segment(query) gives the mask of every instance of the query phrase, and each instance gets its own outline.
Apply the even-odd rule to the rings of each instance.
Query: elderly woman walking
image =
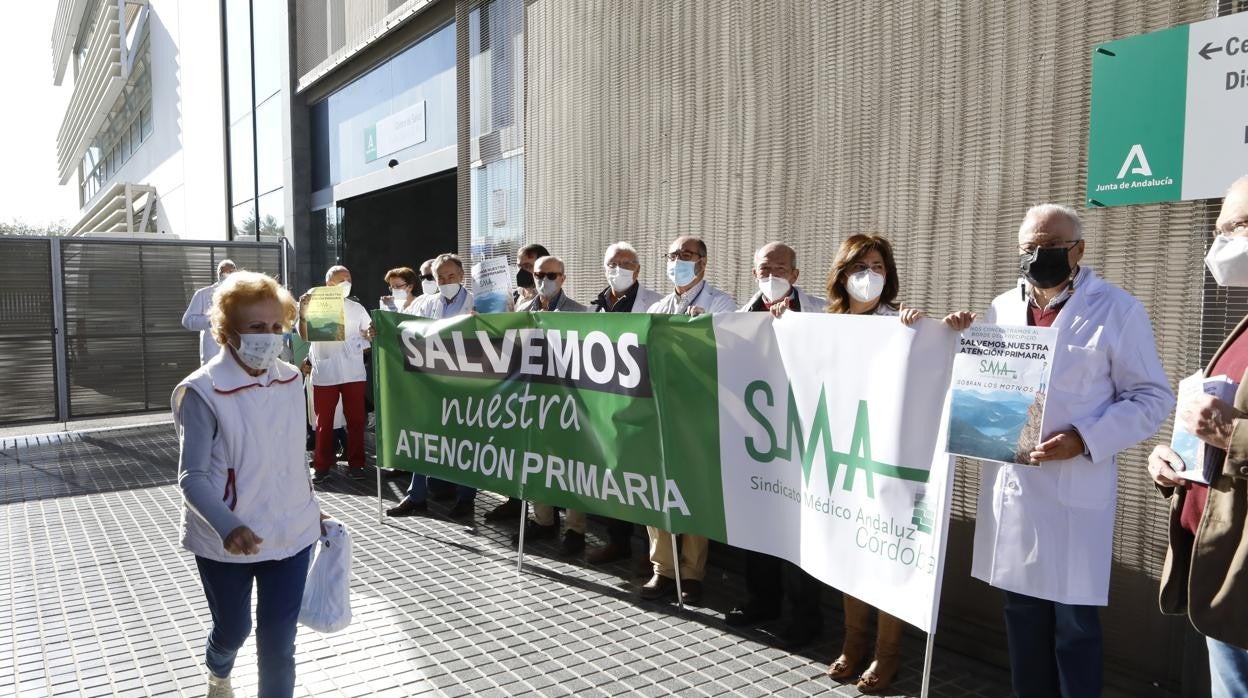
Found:
[[[233,696],[229,678],[237,653],[252,630],[251,601],[253,583],[257,594],[256,619],[260,698],[292,696],[295,678],[294,642],[311,549],[320,534],[320,509],[310,481],[304,455],[305,411],[301,372],[277,358],[296,314],[293,297],[270,276],[236,271],[214,292],[211,310],[211,331],[221,351],[174,388],[172,409],[180,439],[179,485],[185,501],[181,521],[181,544],[194,555],[212,618],[212,628],[207,640],[208,696]]]

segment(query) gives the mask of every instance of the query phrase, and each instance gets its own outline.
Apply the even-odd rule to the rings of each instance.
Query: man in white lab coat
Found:
[[[433,260],[430,268],[438,285],[437,294],[425,294],[417,300],[410,314],[434,320],[467,315],[473,312],[474,296],[463,284],[464,278],[463,262],[456,254],[441,254]],[[386,516],[396,517],[422,515],[428,511],[427,496],[430,489],[435,489],[435,499],[438,490],[453,491],[456,500],[449,512],[451,518],[460,519],[471,518],[475,512],[476,489],[465,485],[454,485],[418,472],[414,472],[405,497],[398,505],[386,510]]]
[[[1116,454],[1154,435],[1174,405],[1174,397],[1156,352],[1149,315],[1137,299],[1080,265],[1085,249],[1080,218],[1072,208],[1045,203],[1028,210],[1018,232],[1021,284],[996,298],[984,319],[991,324],[1053,326],[1059,332],[1044,418],[1049,429],[1031,455],[1032,466],[984,463],[979,496],[972,575],[1005,591],[1005,614],[1014,692],[1018,696],[1100,696],[1102,639],[1098,608],[1107,604],[1117,481]]]
[[[326,272],[326,285],[343,288],[344,303],[345,341],[312,341],[308,356],[311,367],[310,381],[313,387],[313,399],[315,411],[315,446],[313,460],[313,482],[319,484],[325,481],[336,462],[333,451],[334,437],[334,416],[340,400],[347,425],[347,449],[348,472],[353,479],[362,479],[365,475],[366,456],[364,443],[366,375],[364,352],[370,348],[372,327],[368,312],[356,301],[350,298],[352,275],[345,266],[335,265]],[[301,338],[308,339],[305,314],[311,292],[300,297],[297,329]]]
[[[607,285],[590,304],[593,312],[626,313],[646,313],[649,307],[661,299],[659,294],[643,285],[639,279],[640,259],[636,249],[629,243],[621,241],[609,245],[604,252],[603,268]],[[631,557],[634,526],[632,522],[615,519],[606,519],[608,541],[606,545],[587,551],[586,560],[592,564],[604,564]]]
[[[210,332],[211,324],[209,313],[211,307],[213,294],[225,278],[237,269],[233,261],[227,259],[221,261],[217,267],[218,280],[214,284],[198,289],[194,294],[180,322],[186,330],[199,331],[200,347],[199,357],[202,365],[215,356],[221,349]]]
[[[709,257],[705,242],[697,237],[686,235],[675,238],[665,256],[667,260],[667,275],[674,287],[674,291],[652,305],[647,311],[653,314],[697,315],[734,312],[738,307],[732,296],[704,281]],[[641,588],[640,597],[644,600],[658,600],[675,595],[677,572],[682,578],[681,601],[686,604],[699,604],[702,598],[702,582],[705,572],[709,542],[705,537],[680,533],[679,560],[673,559],[673,533],[654,527],[647,527],[653,575]]]

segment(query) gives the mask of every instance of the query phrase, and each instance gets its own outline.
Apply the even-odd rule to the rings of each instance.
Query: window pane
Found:
[[[284,236],[285,206],[284,189],[278,189],[259,198],[258,216],[259,224],[259,235],[261,240],[277,240]]]
[[[283,132],[281,122],[281,97],[272,97],[256,109],[256,159],[258,192],[263,194],[283,186]]]
[[[232,215],[232,222],[233,226],[232,239],[249,240],[256,240],[257,230],[257,222],[254,201],[248,201],[233,208]]]
[[[149,103],[142,108],[140,115],[141,129],[142,137],[145,139],[151,134],[152,130],[151,107]]]
[[[230,122],[236,121],[238,117],[252,109],[252,92],[251,29],[249,0],[226,0],[225,6],[226,42],[226,65],[228,85],[228,110]]]
[[[255,97],[256,104],[262,103],[280,89],[281,71],[281,52],[284,43],[282,39],[286,34],[284,24],[286,15],[284,2],[262,1],[253,4],[254,65]]]
[[[230,166],[231,196],[234,203],[254,198],[255,193],[255,182],[252,123],[252,116],[248,113],[230,128],[229,144],[231,161]]]

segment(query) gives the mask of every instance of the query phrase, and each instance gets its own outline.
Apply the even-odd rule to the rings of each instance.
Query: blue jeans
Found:
[[[1248,696],[1248,650],[1207,637],[1212,698],[1232,698]]]
[[[207,640],[206,663],[210,671],[218,677],[228,677],[232,670],[237,653],[249,635],[252,627],[251,598],[253,579],[257,588],[256,626],[260,698],[287,698],[293,695],[295,679],[295,642],[298,616],[309,566],[311,545],[286,559],[251,563],[219,562],[196,556],[196,562],[214,624]]]
[[[1065,698],[1096,697],[1102,694],[1102,634],[1098,607],[1063,604],[1006,591],[1005,596],[1005,616],[1013,692],[1020,698],[1061,696]]]
[[[407,491],[407,497],[416,502],[425,502],[427,498],[428,483],[431,479],[435,482],[442,482],[438,480],[419,473],[413,473],[410,485]],[[477,490],[471,487],[456,484],[457,501],[464,502],[470,502],[474,501]]]

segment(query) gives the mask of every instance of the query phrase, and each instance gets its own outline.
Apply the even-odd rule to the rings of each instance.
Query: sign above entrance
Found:
[[[365,162],[370,162],[415,145],[422,143],[426,140],[425,119],[426,121],[425,101],[421,100],[415,104],[380,120],[364,129]]]
[[[1088,149],[1087,206],[1114,206],[1221,197],[1230,183],[1243,174],[1248,157],[1248,12],[1246,12],[1097,45],[1092,60],[1092,95]]]

